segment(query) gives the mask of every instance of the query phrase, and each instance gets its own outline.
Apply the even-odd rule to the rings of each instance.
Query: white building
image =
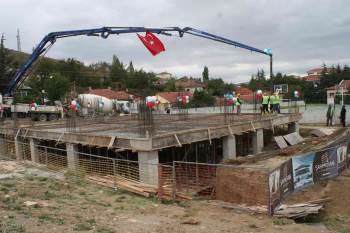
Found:
[[[329,88],[327,88],[327,104],[334,104],[335,102],[335,96],[337,95],[341,96],[343,94],[347,94],[347,93],[350,89],[350,80],[343,80],[337,85],[333,86]]]

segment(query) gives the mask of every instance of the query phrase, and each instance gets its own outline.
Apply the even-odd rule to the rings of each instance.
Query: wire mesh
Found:
[[[16,160],[15,143],[13,139],[11,140],[5,138],[1,138],[0,149],[0,156],[5,159]]]
[[[161,199],[176,199],[175,184],[175,180],[173,174],[173,166],[169,165],[161,164],[158,167],[158,176],[159,174],[158,183],[158,198]]]

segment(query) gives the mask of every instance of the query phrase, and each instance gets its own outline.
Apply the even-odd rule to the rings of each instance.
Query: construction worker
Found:
[[[333,110],[332,106],[330,103],[328,106],[327,115],[326,113],[327,121],[327,126],[332,126],[333,114],[334,113]]]
[[[279,93],[277,92],[275,92],[275,95],[273,104],[275,109],[274,110],[275,112],[279,114],[280,112],[280,100]]]
[[[268,95],[267,95],[265,91],[262,97],[262,111],[264,114],[269,112],[268,110],[268,106],[270,99]]]
[[[342,124],[344,128],[346,125],[346,110],[345,105],[343,105],[341,110],[340,117],[340,121]]]
[[[240,114],[241,112],[241,102],[240,95],[238,92],[236,100],[237,111],[237,114]]]

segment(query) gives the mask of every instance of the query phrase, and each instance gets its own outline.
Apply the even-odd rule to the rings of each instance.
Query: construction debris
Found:
[[[287,218],[296,219],[308,216],[308,215],[317,214],[324,208],[324,203],[330,201],[329,197],[324,199],[321,199],[305,203],[296,204],[290,205],[282,205],[274,211],[274,216],[277,217]]]
[[[288,147],[288,145],[283,137],[284,136],[278,136],[274,137],[274,139],[280,149],[284,149],[284,148]]]
[[[87,178],[88,180],[103,186],[114,188],[121,188],[123,189],[134,193],[145,197],[150,197],[151,195],[155,195],[157,192],[157,187],[152,185],[146,184],[132,180],[119,176],[105,175],[107,176],[99,176],[93,175],[95,176],[88,176]]]
[[[291,145],[295,145],[300,143],[304,141],[305,139],[300,136],[297,132],[293,132],[295,133],[288,134],[283,136],[284,139]]]
[[[335,130],[335,129],[324,128],[321,128],[313,130],[309,133],[312,135],[319,137],[327,136],[332,134]]]

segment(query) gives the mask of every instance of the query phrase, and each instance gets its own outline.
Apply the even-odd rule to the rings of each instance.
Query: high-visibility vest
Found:
[[[275,95],[273,100],[273,104],[279,104],[280,103],[280,99],[279,95]]]
[[[273,102],[275,98],[272,94],[269,98],[270,102],[270,104],[273,104]]]
[[[262,104],[268,104],[269,100],[269,96],[264,95],[262,98]]]
[[[239,106],[240,104],[240,97],[237,97],[236,100],[235,105]]]

